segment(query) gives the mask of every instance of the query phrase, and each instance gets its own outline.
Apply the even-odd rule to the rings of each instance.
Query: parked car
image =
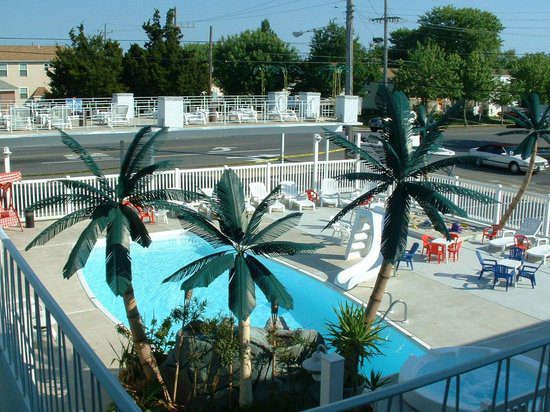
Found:
[[[514,154],[510,147],[506,147],[502,145],[494,144],[489,144],[482,146],[473,148],[468,152],[472,155],[480,156],[481,158],[476,161],[476,165],[479,166],[486,165],[500,167],[509,169],[511,173],[516,174],[527,171],[530,159],[530,157],[522,159],[521,154]],[[536,156],[535,161],[535,172],[547,169],[549,165],[547,160],[539,156]]]
[[[368,125],[371,131],[374,132],[384,129],[383,128],[383,118],[380,117],[373,117],[375,118],[371,118],[368,122]],[[388,118],[384,118],[385,121],[391,120]]]

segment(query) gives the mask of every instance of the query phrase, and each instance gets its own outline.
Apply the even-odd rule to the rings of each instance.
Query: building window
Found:
[[[22,99],[28,99],[28,88],[24,87],[20,87],[22,88],[19,88],[19,98]]]
[[[0,77],[7,77],[8,73],[7,63],[0,63]]]
[[[21,77],[27,77],[28,75],[28,69],[27,64],[23,63],[19,65],[20,78]]]

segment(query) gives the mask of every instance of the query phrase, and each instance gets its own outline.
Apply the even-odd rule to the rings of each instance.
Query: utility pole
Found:
[[[384,17],[371,19],[372,22],[384,23],[384,27],[383,48],[384,46],[383,55],[383,83],[386,85],[388,82],[388,22],[398,22],[401,20],[400,17],[394,16],[388,16],[388,0],[384,0]]]
[[[345,95],[353,95],[353,41],[354,37],[353,28],[353,0],[347,0],[346,15],[346,61],[345,84]],[[352,142],[352,136],[353,130],[352,126],[345,126],[345,134],[348,140]]]
[[[212,56],[213,52],[213,26],[210,26],[209,38],[209,42],[208,63],[209,80],[208,93],[210,97],[212,94],[213,71],[213,60]]]

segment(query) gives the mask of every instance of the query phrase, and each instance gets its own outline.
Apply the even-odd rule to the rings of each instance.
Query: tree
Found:
[[[52,61],[47,74],[50,79],[51,91],[47,98],[90,97],[111,96],[114,92],[122,92],[126,90],[122,82],[122,50],[118,42],[105,38],[100,34],[87,36],[84,31],[82,23],[76,30],[72,28],[69,34],[72,44],[68,47],[57,47],[56,56]]]
[[[513,85],[509,81],[502,79],[496,79],[495,82],[495,88],[491,96],[491,101],[499,105],[501,110],[500,109],[500,114],[501,124],[503,123],[504,115],[504,106],[508,106],[516,100],[517,94],[515,93]]]
[[[461,78],[463,87],[461,96],[464,100],[469,101],[481,102],[486,100],[490,97],[495,85],[491,65],[495,57],[489,57],[477,51],[472,53],[464,59],[461,72]],[[466,115],[467,105],[464,105],[463,114],[464,125],[468,124]]]
[[[302,213],[295,212],[277,220],[260,230],[260,224],[263,216],[280,193],[280,187],[275,188],[257,207],[249,220],[247,219],[243,185],[233,170],[227,169],[216,186],[210,204],[213,212],[218,218],[219,228],[198,212],[187,210],[181,213],[180,219],[183,227],[200,236],[215,247],[224,246],[223,250],[218,250],[181,268],[162,282],[184,280],[180,288],[186,291],[199,287],[205,287],[228,270],[229,308],[238,320],[239,337],[241,345],[240,365],[240,383],[239,404],[244,405],[252,401],[251,363],[250,354],[250,322],[249,317],[256,305],[255,290],[257,285],[270,303],[288,309],[293,308],[293,301],[286,289],[277,279],[274,273],[255,256],[270,256],[293,255],[299,252],[311,252],[317,249],[318,245],[275,240],[298,224]]]
[[[535,168],[535,162],[538,149],[538,141],[540,137],[550,144],[550,106],[549,104],[543,112],[538,94],[530,94],[524,101],[524,106],[528,109],[528,113],[526,114],[514,108],[512,110],[516,116],[509,116],[517,125],[523,128],[523,130],[517,129],[506,132],[502,132],[497,135],[501,136],[515,134],[526,134],[526,136],[518,146],[515,153],[521,153],[523,159],[530,158],[527,171],[521,185],[513,199],[500,219],[498,225],[501,230],[504,227],[515,209],[516,209],[529,185]]]
[[[331,20],[328,25],[320,29],[315,30],[312,38],[310,44],[309,56],[304,70],[306,74],[302,88],[311,91],[316,91],[325,96],[331,96],[333,91],[332,74],[328,75],[318,70],[321,66],[329,64],[336,66],[339,64],[345,65],[346,59],[346,28]],[[363,45],[360,44],[358,36],[353,39],[353,57],[354,61],[353,70],[353,88],[356,95],[364,92],[366,80],[375,77],[374,71],[379,71],[381,64],[373,65],[371,57]]]
[[[148,20],[142,26],[148,38],[143,47],[137,44],[132,44],[124,57],[124,77],[130,91],[137,95],[144,96],[175,95],[199,95],[203,91],[208,90],[208,83],[207,46],[190,45],[183,48],[180,43],[182,38],[181,30],[175,23],[175,9],[169,9],[166,15],[166,20],[163,26],[162,24],[159,10],[155,10],[152,20]]]
[[[246,30],[237,35],[223,37],[214,47],[213,53],[214,75],[220,86],[227,94],[259,94],[262,90],[262,80],[266,90],[274,90],[286,87],[283,78],[276,73],[258,69],[260,67],[276,66],[290,74],[299,61],[297,50],[280,39],[272,30],[268,21],[264,20],[258,30]]]
[[[509,71],[512,78],[512,85],[523,95],[527,95],[531,93],[537,93],[545,102],[550,102],[550,55],[542,53],[536,53],[534,54],[527,54],[516,60],[512,63]]]
[[[77,210],[54,222],[33,239],[26,248],[26,251],[37,245],[43,245],[64,230],[78,223],[90,219],[89,223],[82,232],[72,249],[63,270],[63,276],[68,279],[86,264],[88,258],[100,234],[106,231],[106,280],[115,296],[122,296],[132,337],[147,382],[157,382],[162,385],[166,399],[170,399],[149,344],[134,294],[130,253],[130,240],[134,241],[143,247],[149,247],[151,240],[148,231],[133,207],[127,203],[144,206],[157,206],[166,209],[178,210],[178,207],[165,201],[191,199],[191,194],[175,190],[148,190],[147,185],[152,173],[167,166],[168,162],[160,162],[147,166],[151,152],[158,140],[165,136],[166,132],[163,128],[152,135],[148,126],[137,132],[123,160],[116,185],[113,187],[93,158],[76,140],[62,132],[62,142],[80,158],[96,178],[97,186],[74,180],[59,180],[59,183],[68,189],[68,194],[60,194],[49,197],[29,206],[29,210],[37,210],[54,205],[62,207],[68,203],[80,205]]]
[[[344,207],[326,226],[329,227],[355,208],[361,205],[373,196],[386,191],[390,187],[394,188],[387,202],[382,235],[381,253],[384,258],[367,307],[366,322],[372,322],[375,318],[388,281],[393,271],[393,266],[405,249],[407,239],[411,204],[413,200],[417,202],[437,230],[450,240],[450,235],[441,214],[452,214],[465,217],[467,213],[444,195],[455,195],[469,197],[484,202],[493,202],[493,199],[478,192],[453,185],[417,179],[423,176],[449,166],[475,162],[476,156],[457,156],[425,164],[424,159],[426,154],[439,146],[442,136],[439,126],[447,119],[446,115],[440,122],[434,122],[426,131],[419,147],[411,153],[408,148],[412,132],[410,117],[409,101],[401,91],[392,93],[383,85],[378,90],[377,101],[383,117],[389,117],[390,121],[383,121],[383,135],[380,139],[384,152],[384,163],[336,133],[327,131],[328,137],[332,142],[358,156],[373,171],[348,173],[338,177],[343,180],[375,182],[379,184]]]
[[[397,89],[401,90],[411,96],[421,98],[424,105],[426,105],[428,100],[433,100],[438,98],[457,97],[462,94],[462,86],[460,82],[460,75],[461,60],[459,56],[455,54],[446,55],[438,45],[432,42],[429,42],[424,45],[417,43],[416,49],[410,54],[410,60],[406,64],[401,61],[401,67],[396,73],[394,79]]]

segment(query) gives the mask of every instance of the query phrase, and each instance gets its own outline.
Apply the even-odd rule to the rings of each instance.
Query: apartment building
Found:
[[[0,45],[0,102],[14,102],[19,105],[31,99],[37,99],[43,96],[48,88],[49,84],[49,79],[47,75],[47,71],[51,60],[55,57],[56,46],[37,46]]]

